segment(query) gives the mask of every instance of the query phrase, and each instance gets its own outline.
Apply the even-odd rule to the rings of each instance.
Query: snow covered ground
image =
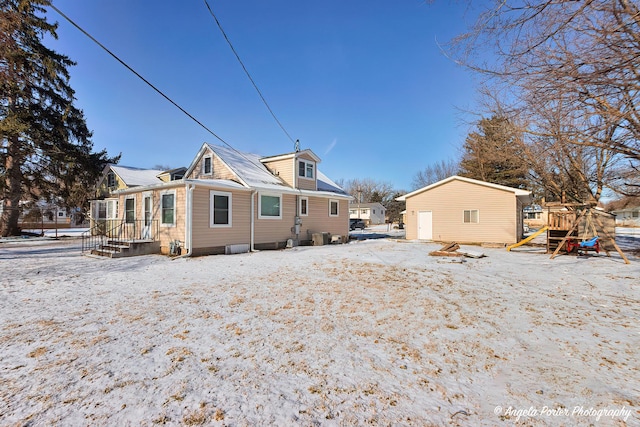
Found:
[[[488,256],[480,259],[437,258],[426,255],[441,245],[381,239],[339,245],[173,260],[159,255],[112,260],[80,256],[78,239],[35,245],[0,243],[0,425],[223,425],[238,426],[341,425],[580,426],[639,426],[640,420],[640,259],[629,255],[632,264],[626,265],[615,252],[611,258],[560,256],[555,259],[531,249],[518,252],[476,247]]]

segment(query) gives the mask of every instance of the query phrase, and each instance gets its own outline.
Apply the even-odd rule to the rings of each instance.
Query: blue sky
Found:
[[[428,165],[457,155],[469,128],[460,109],[470,109],[476,97],[472,75],[445,57],[439,46],[464,31],[474,18],[465,5],[446,1],[429,4],[419,0],[327,0],[320,2],[284,0],[212,0],[208,1],[247,68],[286,131],[321,158],[320,170],[333,179],[369,178],[392,183],[396,189],[410,190],[413,175]],[[270,115],[219,31],[203,0],[142,2],[127,0],[54,0],[55,6],[236,149],[268,156],[292,152],[293,144]],[[96,150],[106,148],[110,154],[122,153],[121,164],[149,168],[157,165],[188,166],[203,142],[220,142],[141,81],[51,9],[47,19],[59,22],[58,39],[46,44],[79,64],[71,69],[71,86],[76,90],[77,106],[84,110]]]

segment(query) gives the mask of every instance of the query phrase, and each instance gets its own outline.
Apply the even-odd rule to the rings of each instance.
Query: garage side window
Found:
[[[464,223],[478,223],[479,221],[479,211],[477,210],[464,210],[464,214],[463,215],[464,219]]]

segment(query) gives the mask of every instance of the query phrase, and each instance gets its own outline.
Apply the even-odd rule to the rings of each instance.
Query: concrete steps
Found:
[[[111,240],[97,248],[91,250],[92,255],[102,256],[112,258],[118,258],[136,256],[160,253],[160,242],[149,240],[137,240],[133,241],[115,240]]]

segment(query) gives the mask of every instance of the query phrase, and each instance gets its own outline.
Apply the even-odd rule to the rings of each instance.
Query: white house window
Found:
[[[98,201],[97,203],[97,207],[96,218],[94,219],[107,219],[107,203],[103,201]]]
[[[477,210],[464,210],[463,217],[465,218],[463,219],[464,223],[478,223],[479,221],[479,211]]]
[[[203,169],[202,171],[204,175],[211,175],[212,171],[212,157],[210,156],[206,156],[203,160]]]
[[[58,217],[62,217],[64,216],[64,212],[62,211],[58,211]]]
[[[298,172],[300,177],[312,179],[314,178],[314,170],[315,166],[314,163],[302,160],[299,160],[299,167],[298,165],[299,170]]]
[[[282,195],[276,195],[260,194],[259,199],[259,218],[266,219],[281,219],[282,217],[281,207],[282,207]]]
[[[165,226],[175,226],[175,191],[170,193],[166,193],[161,195],[161,224]]]
[[[329,200],[329,216],[330,216],[334,217],[339,215],[339,204],[338,200]]]
[[[135,198],[132,197],[130,198],[125,199],[125,223],[134,223],[135,221]]]
[[[107,175],[107,185],[110,189],[111,188],[116,186],[116,181],[114,172],[110,171]]]
[[[299,215],[302,216],[308,216],[308,198],[306,197],[300,197],[299,202]]]
[[[210,227],[232,227],[232,194],[227,192],[210,191]]]

